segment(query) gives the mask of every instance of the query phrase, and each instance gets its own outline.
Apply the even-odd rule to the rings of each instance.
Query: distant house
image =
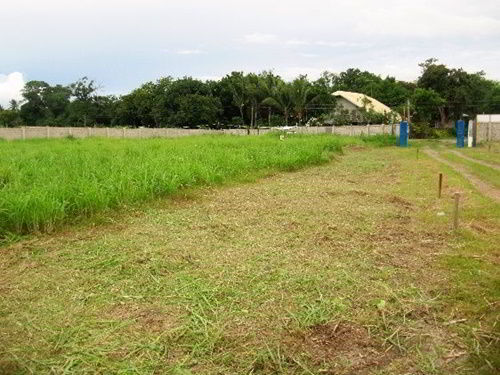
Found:
[[[383,115],[388,115],[393,114],[394,121],[400,121],[401,119],[400,115],[393,112],[391,108],[375,99],[364,94],[344,91],[335,91],[332,95],[336,97],[336,110],[342,110],[347,111],[355,118],[362,118],[362,111],[371,111]]]

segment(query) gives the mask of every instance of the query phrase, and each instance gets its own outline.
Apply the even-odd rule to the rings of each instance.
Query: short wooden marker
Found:
[[[439,177],[438,190],[438,198],[441,198],[442,189],[443,175],[442,173],[439,173]]]
[[[460,197],[460,193],[456,192],[454,195],[454,211],[453,220],[454,218],[453,226],[454,230],[457,230],[458,228],[459,204]]]

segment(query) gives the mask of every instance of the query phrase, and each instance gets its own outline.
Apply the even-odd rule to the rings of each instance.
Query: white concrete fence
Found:
[[[485,114],[483,115],[477,115],[476,122],[477,126],[476,135],[476,142],[479,143],[479,142],[500,140],[500,114]]]
[[[218,134],[247,135],[247,129],[226,129],[222,130],[202,129],[162,128],[103,128],[81,127],[44,127],[38,126],[36,127],[0,128],[0,138],[7,140],[14,140],[40,138],[62,138],[71,136],[76,138],[97,137],[129,138],[176,137],[209,134]],[[335,126],[313,127],[289,127],[286,131],[304,134],[318,134],[323,133],[344,135],[351,136],[361,135],[390,134],[399,134],[399,124],[392,125]],[[264,128],[260,129],[251,129],[250,134],[254,135],[267,133],[271,131],[281,130],[279,128]]]

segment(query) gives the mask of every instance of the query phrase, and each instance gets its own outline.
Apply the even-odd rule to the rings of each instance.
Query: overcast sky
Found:
[[[18,97],[24,82],[28,80],[44,80],[52,84],[58,83],[67,84],[87,75],[102,85],[101,93],[124,93],[147,81],[168,75],[179,77],[187,75],[205,79],[220,77],[234,70],[253,72],[270,69],[288,79],[304,73],[315,79],[324,70],[337,72],[354,67],[405,80],[415,80],[419,74],[419,63],[430,57],[438,57],[442,63],[472,71],[484,70],[490,78],[500,80],[500,0],[306,0],[209,0],[2,0],[0,7],[0,104],[5,105],[9,99]]]

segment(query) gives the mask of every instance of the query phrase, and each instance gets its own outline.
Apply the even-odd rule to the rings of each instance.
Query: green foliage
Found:
[[[2,197],[0,201],[0,238],[12,233],[25,233],[33,231],[49,231],[66,221],[125,204],[171,194],[189,187],[222,183],[229,180],[245,179],[279,170],[291,170],[329,160],[330,152],[339,152],[344,144],[357,142],[356,138],[334,137],[328,135],[312,136],[294,135],[281,142],[277,133],[264,136],[241,137],[237,136],[208,136],[173,139],[150,139],[138,140],[116,139],[83,139],[35,140],[5,143],[0,150],[0,158],[3,162],[0,177]]]
[[[426,122],[413,122],[411,125],[410,134],[411,138],[418,139],[440,138],[439,137],[439,135],[434,127],[431,127],[430,123]]]
[[[397,137],[393,135],[388,135],[376,134],[378,135],[362,136],[361,135],[361,139],[363,143],[377,147],[384,147],[393,146],[397,144]]]
[[[232,72],[219,80],[203,81],[190,77],[175,79],[169,76],[147,83],[127,94],[120,97],[98,95],[99,85],[94,81],[86,77],[66,86],[58,85],[52,86],[43,81],[29,81],[23,91],[23,103],[14,102],[8,110],[0,110],[0,126],[35,125],[52,126],[56,125],[158,127],[173,127],[178,126],[219,128],[223,127],[244,126],[251,128],[267,125],[304,125],[313,117],[319,122],[337,125],[371,123],[391,123],[400,117],[407,118],[407,100],[411,101],[410,112],[413,121],[445,124],[466,114],[471,117],[480,112],[500,112],[500,83],[486,79],[483,72],[472,73],[438,64],[436,59],[430,59],[419,65],[423,70],[416,83],[400,81],[391,76],[384,77],[357,69],[349,69],[338,74],[325,71],[318,80],[311,80],[306,76],[300,76],[288,83],[271,71],[256,73]],[[368,104],[354,112],[347,112],[342,109],[335,109],[335,97],[331,94],[338,90],[351,91],[373,97],[392,108],[393,112],[383,115],[372,110]]]
[[[414,111],[413,116],[415,120],[420,121],[425,121],[429,122],[433,120],[437,120],[439,114],[438,110],[447,102],[433,89],[417,88],[414,93],[412,102],[414,107]]]
[[[175,120],[173,122],[174,125],[183,126],[181,125],[194,126],[213,124],[217,121],[219,115],[222,110],[220,101],[218,98],[196,94],[184,95],[178,99],[179,108],[176,114]]]
[[[419,65],[422,69],[422,73],[417,82],[419,88],[433,90],[425,94],[429,115],[425,115],[419,113],[420,118],[424,120],[436,112],[435,107],[437,106],[439,116],[439,120],[442,125],[446,124],[449,120],[460,119],[464,113],[472,117],[478,113],[491,111],[495,109],[496,105],[493,101],[495,88],[498,87],[498,83],[486,80],[484,72],[469,73],[460,68],[456,69],[449,68],[443,64],[439,64],[437,59],[432,58]]]
[[[20,120],[18,111],[7,109],[9,110],[0,109],[0,127],[13,127],[19,124]]]

